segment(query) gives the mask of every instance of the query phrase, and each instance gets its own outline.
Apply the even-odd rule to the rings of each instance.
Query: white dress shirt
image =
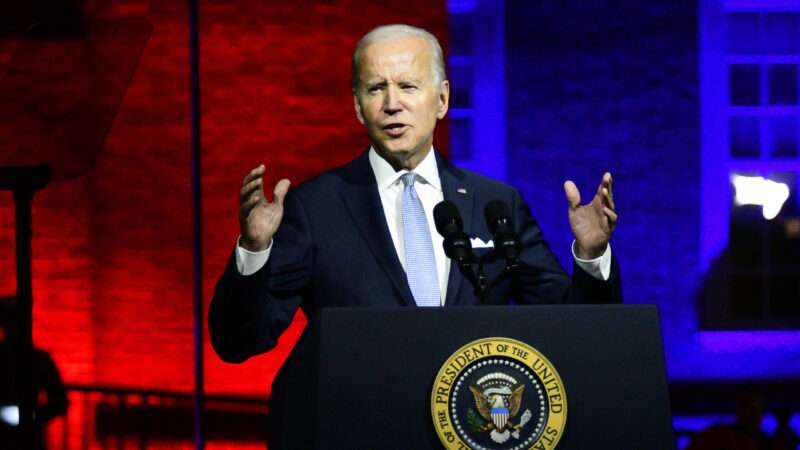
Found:
[[[424,208],[428,226],[431,234],[440,292],[440,305],[444,305],[447,289],[450,266],[450,259],[446,257],[443,246],[443,238],[436,229],[433,214],[434,207],[444,199],[437,165],[433,148],[413,171],[418,176],[414,186]],[[404,186],[400,177],[409,171],[404,169],[396,172],[388,162],[379,156],[374,149],[370,147],[369,156],[369,161],[375,176],[384,212],[393,242],[403,268],[406,268],[404,239],[402,216],[402,205]]]
[[[415,188],[424,208],[432,239],[441,297],[440,302],[443,306],[446,296],[450,264],[450,259],[446,257],[443,247],[443,237],[437,232],[433,218],[433,208],[444,199],[438,169],[433,149],[428,154],[413,171],[418,175]],[[402,212],[403,184],[400,178],[407,170],[396,171],[387,161],[380,157],[374,149],[370,148],[368,158],[375,177],[379,193],[390,234],[401,263],[405,269],[405,257],[401,210]],[[235,256],[238,271],[245,276],[253,274],[267,263],[273,243],[265,250],[258,252],[252,252],[240,246],[237,241]],[[575,251],[575,243],[573,240],[572,253],[578,266],[597,279],[608,280],[611,266],[611,250],[609,245],[600,257],[589,260],[577,258]]]

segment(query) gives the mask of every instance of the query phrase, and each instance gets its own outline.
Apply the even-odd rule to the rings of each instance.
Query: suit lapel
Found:
[[[453,202],[461,214],[464,226],[463,230],[468,236],[472,236],[472,224],[475,198],[472,186],[466,183],[466,177],[464,173],[437,154],[437,163],[439,170],[444,200]],[[462,289],[469,289],[470,287],[455,263],[451,261],[445,305],[450,306],[457,304],[462,296],[459,295]]]
[[[343,195],[343,200],[354,220],[359,230],[364,237],[377,261],[389,277],[403,303],[410,306],[416,305],[409,287],[406,274],[399,260],[387,225],[374,174],[370,166],[367,152],[365,152],[350,165],[346,175],[347,182]]]

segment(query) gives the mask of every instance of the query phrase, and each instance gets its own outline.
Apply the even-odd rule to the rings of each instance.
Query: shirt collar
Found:
[[[384,159],[379,155],[371,145],[368,156],[380,192],[388,188],[398,181],[401,176],[409,171],[404,169],[397,171]],[[426,156],[413,171],[423,180],[441,192],[441,184],[435,154],[435,150],[433,146]]]

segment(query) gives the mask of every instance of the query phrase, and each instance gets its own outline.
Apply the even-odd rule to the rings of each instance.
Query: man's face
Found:
[[[372,143],[377,152],[397,168],[413,169],[427,154],[432,145],[433,133],[437,120],[444,117],[448,108],[449,85],[446,80],[436,85],[433,77],[431,47],[423,38],[407,37],[375,43],[364,48],[360,56],[358,86],[354,96],[356,112],[360,122],[365,125]]]

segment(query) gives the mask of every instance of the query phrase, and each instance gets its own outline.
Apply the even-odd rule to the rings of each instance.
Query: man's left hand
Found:
[[[579,191],[575,184],[569,179],[563,184],[569,205],[569,221],[577,243],[576,253],[580,259],[593,259],[602,255],[606,248],[617,222],[618,216],[615,210],[612,189],[612,178],[610,173],[605,173],[594,197],[590,203],[584,205],[580,204],[581,199]]]

